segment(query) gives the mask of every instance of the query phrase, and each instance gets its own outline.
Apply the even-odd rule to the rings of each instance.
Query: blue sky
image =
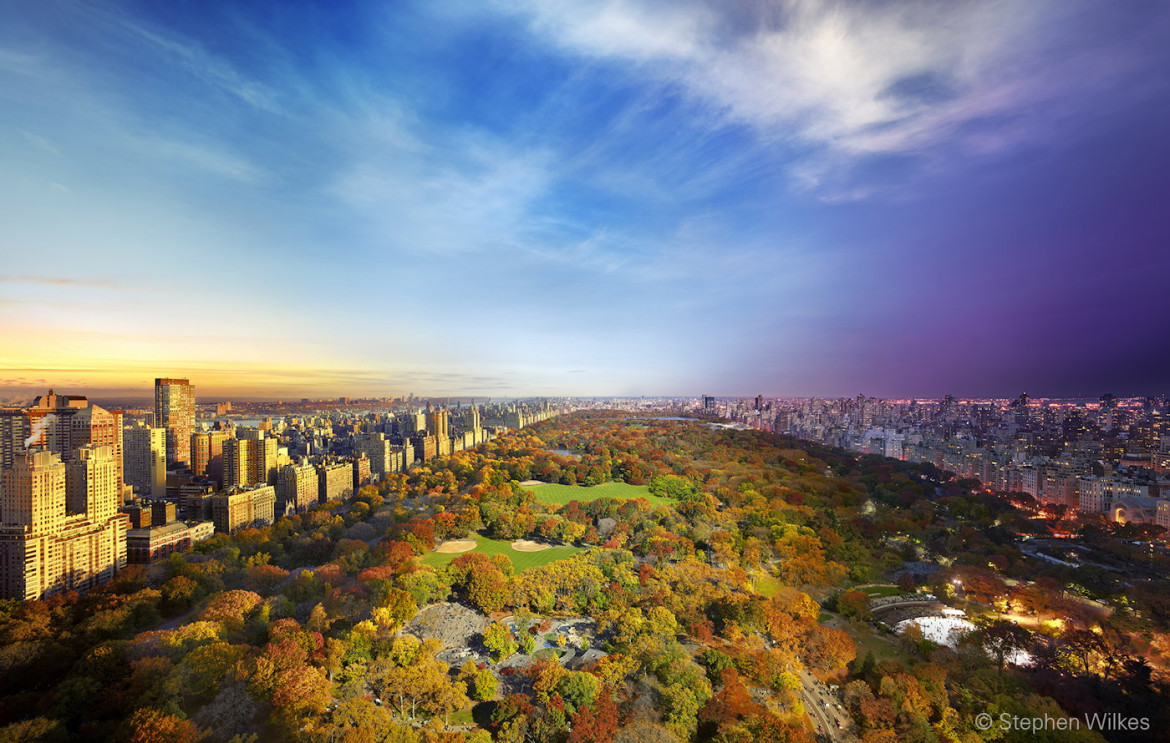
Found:
[[[1137,394],[1170,389],[1170,321],[1163,298],[1170,253],[1168,227],[1170,13],[1164,3],[541,2],[326,3],[159,3],[13,2],[0,9],[0,348],[0,386],[146,390],[153,376],[188,375],[210,394],[879,394]]]

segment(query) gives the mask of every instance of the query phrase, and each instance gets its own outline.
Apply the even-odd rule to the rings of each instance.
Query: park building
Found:
[[[13,465],[0,473],[0,588],[3,597],[24,600],[37,599],[63,591],[83,591],[111,579],[126,563],[126,518],[118,512],[122,494],[118,479],[118,469],[110,447],[81,447],[67,464],[54,451],[25,450],[14,457]]]
[[[1165,499],[1155,497],[1129,496],[1116,499],[1110,505],[1106,515],[1108,520],[1121,524],[1157,524],[1159,508]]]
[[[413,448],[413,459],[417,461],[426,462],[433,460],[439,455],[439,443],[437,437],[433,435],[425,435],[420,433],[410,437],[409,442],[410,447]]]
[[[181,519],[189,521],[199,521],[212,520],[212,500],[218,493],[211,484],[191,483],[180,487],[175,497],[178,508],[178,514]]]
[[[1150,496],[1148,486],[1114,478],[1090,476],[1078,478],[1079,511],[1083,513],[1103,514],[1107,512],[1116,499],[1137,497],[1142,498]]]
[[[121,508],[127,516],[130,530],[136,529],[147,528],[154,525],[163,525],[177,520],[177,504],[171,501],[159,500],[141,500]]]
[[[428,432],[440,438],[444,438],[448,436],[449,421],[449,411],[442,409],[429,409],[426,415],[426,427]]]
[[[1164,528],[1167,534],[1170,534],[1170,499],[1162,498],[1157,505],[1155,517],[1155,524]]]

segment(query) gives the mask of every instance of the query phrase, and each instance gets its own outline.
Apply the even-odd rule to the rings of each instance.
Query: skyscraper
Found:
[[[6,598],[35,599],[61,591],[84,590],[112,578],[126,563],[126,519],[116,511],[120,502],[120,490],[117,485],[117,469],[109,447],[82,447],[67,466],[55,452],[29,450],[16,456],[12,467],[0,473],[0,595]]]
[[[427,428],[430,433],[440,438],[444,438],[449,436],[449,414],[447,410],[443,409],[429,409],[427,415]]]
[[[195,432],[191,437],[190,468],[193,474],[206,476],[222,484],[224,477],[224,467],[223,452],[224,442],[231,436],[227,430],[212,430],[203,432]]]
[[[259,438],[226,439],[222,445],[223,469],[223,486],[227,488],[276,482],[278,446],[276,439],[265,436],[263,431],[251,431],[243,430],[239,433]]]
[[[110,447],[86,446],[76,450],[75,455],[66,465],[66,513],[83,516],[90,522],[100,523],[116,515],[121,504],[121,486],[118,480],[118,468]]]
[[[70,434],[67,452],[62,451],[63,459],[69,461],[75,458],[73,451],[82,447],[107,447],[110,451],[110,457],[116,468],[117,487],[119,494],[119,506],[124,477],[124,462],[123,415],[121,410],[108,411],[97,405],[91,404],[72,415],[69,419]]]
[[[166,493],[166,429],[140,425],[128,427],[124,431],[124,472],[125,482],[133,486],[140,497],[162,498]]]
[[[195,413],[195,395],[194,388],[187,379],[157,378],[155,382],[155,426],[165,428],[167,432],[166,436],[167,456],[168,462],[180,462],[186,464],[190,463],[190,439],[194,429]]]
[[[42,447],[59,455],[62,461],[71,461],[76,449],[85,446],[105,446],[111,449],[112,458],[116,463],[120,488],[123,479],[122,460],[123,444],[121,411],[108,411],[99,406],[90,404],[84,396],[58,395],[49,389],[48,395],[37,396],[32,406],[22,409],[5,409],[0,412],[0,467],[10,467],[23,450],[33,447]]]

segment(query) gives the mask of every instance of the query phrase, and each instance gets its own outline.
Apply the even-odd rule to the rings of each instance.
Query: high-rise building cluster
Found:
[[[853,450],[917,462],[928,462],[962,477],[976,479],[992,490],[1028,493],[1048,510],[1061,507],[1085,514],[1099,514],[1114,522],[1158,524],[1170,530],[1170,401],[1155,397],[1121,399],[1109,394],[1093,400],[1034,399],[1025,394],[1010,400],[962,400],[949,396],[939,400],[885,400],[863,396],[834,400],[820,399],[728,400],[721,402],[715,412],[739,423]]]
[[[106,410],[82,397],[47,392],[27,407],[0,408],[0,591],[5,598],[32,599],[67,590],[84,590],[110,578],[129,562],[147,564],[211,536],[214,531],[232,533],[248,526],[271,524],[282,515],[304,512],[316,504],[344,498],[358,489],[427,461],[486,442],[500,429],[521,427],[569,410],[569,403],[544,400],[478,404],[435,405],[435,401],[336,399],[295,403],[295,414],[282,402],[197,405],[194,385],[186,378],[156,378],[152,408],[145,411]]]
[[[68,463],[55,452],[38,449],[26,449],[14,454],[12,465],[0,471],[0,590],[5,598],[33,599],[63,591],[84,590],[109,579],[126,564],[126,520],[119,512],[122,494],[118,482],[118,465],[109,446],[84,446],[71,452]]]

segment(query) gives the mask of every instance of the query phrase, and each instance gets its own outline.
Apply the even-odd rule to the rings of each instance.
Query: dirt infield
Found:
[[[519,552],[536,552],[549,549],[549,545],[541,544],[528,540],[517,540],[511,543],[511,548]]]
[[[436,547],[434,551],[438,553],[448,554],[461,553],[475,549],[477,545],[476,541],[472,539],[465,539],[461,540],[449,540],[442,543]]]

